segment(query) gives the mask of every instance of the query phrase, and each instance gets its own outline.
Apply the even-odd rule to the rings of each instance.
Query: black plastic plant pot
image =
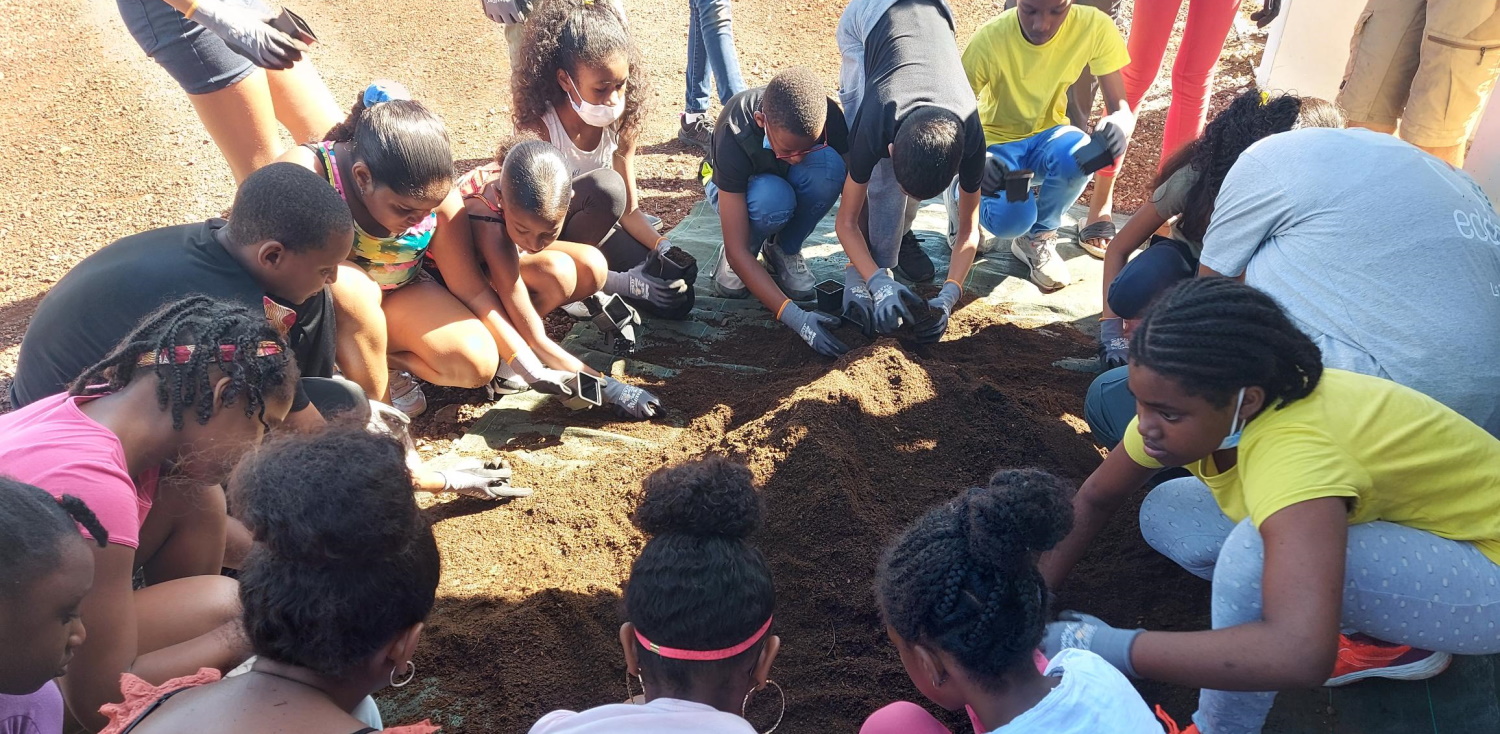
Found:
[[[646,267],[646,274],[666,280],[671,281],[682,278],[695,269],[697,265],[696,259],[693,255],[678,247],[673,247],[660,256],[652,258]]]
[[[844,288],[841,282],[831,279],[819,282],[815,287],[817,298],[818,310],[830,314],[837,315],[842,311]]]
[[[1005,173],[1005,192],[1007,201],[1013,203],[1025,201],[1028,197],[1030,186],[1035,173],[1030,170],[1019,170]]]
[[[627,303],[615,294],[610,294],[609,298],[603,303],[603,312],[610,321],[618,329],[630,323],[635,315]]]
[[[937,323],[941,316],[941,311],[929,305],[925,305],[914,311],[914,320],[911,326],[913,333],[920,334],[929,330]]]
[[[584,372],[578,372],[577,375],[575,396],[590,405],[597,406],[602,404],[602,380],[594,375]]]

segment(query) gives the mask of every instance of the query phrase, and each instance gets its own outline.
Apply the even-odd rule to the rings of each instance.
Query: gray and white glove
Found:
[[[190,18],[215,34],[232,50],[250,60],[258,66],[266,69],[283,70],[291,68],[310,49],[306,44],[283,33],[270,25],[271,18],[247,8],[230,4],[222,0],[201,0]]]
[[[482,0],[483,9],[486,16],[494,22],[504,24],[517,24],[525,22],[526,11],[517,0]]]
[[[1145,630],[1114,628],[1094,616],[1073,611],[1065,611],[1059,614],[1059,621],[1047,624],[1042,642],[1042,650],[1049,660],[1063,649],[1079,649],[1091,651],[1122,672],[1132,677],[1137,677],[1131,661],[1130,651],[1135,639]]]
[[[498,499],[529,496],[534,492],[529,488],[516,488],[510,486],[511,468],[502,461],[483,462],[477,459],[466,459],[456,464],[451,468],[436,472],[444,479],[444,490],[479,499]]]
[[[1100,334],[1099,359],[1102,369],[1106,370],[1125,365],[1128,360],[1128,341],[1124,334],[1124,320],[1119,317],[1102,319],[1100,323]]]
[[[518,354],[508,362],[508,366],[534,390],[544,394],[569,396],[573,393],[568,382],[575,378],[573,373],[552,369],[543,365],[533,353],[523,352]]]
[[[935,322],[925,328],[918,331],[915,335],[919,342],[937,342],[946,331],[952,310],[962,296],[962,289],[958,284],[950,280],[945,282],[938,295],[927,302],[927,307],[938,315]]]
[[[896,282],[885,269],[879,269],[868,281],[868,286],[875,305],[874,314],[874,327],[877,332],[884,334],[894,333],[903,323],[910,324],[915,320],[911,309],[924,307],[925,303],[912,291],[906,286]]]
[[[608,406],[618,417],[635,420],[648,420],[664,413],[660,400],[653,394],[643,389],[626,384],[608,376],[604,376],[602,390],[603,405]]]
[[[858,327],[866,337],[872,337],[874,333],[874,300],[865,281],[854,266],[850,265],[845,267],[845,275],[842,316]]]
[[[789,301],[785,304],[778,318],[795,332],[816,352],[827,357],[837,357],[848,351],[847,347],[829,332],[838,326],[839,318],[806,310]]]
[[[643,262],[628,271],[618,274],[628,278],[628,287],[617,291],[618,295],[626,296],[646,302],[663,311],[670,311],[682,304],[689,294],[691,286],[685,279],[680,278],[669,281],[647,274],[646,269],[653,259],[660,257],[673,247],[669,242],[663,242],[658,249],[652,251]]]

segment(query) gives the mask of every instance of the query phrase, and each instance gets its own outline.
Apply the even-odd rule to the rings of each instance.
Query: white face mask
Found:
[[[591,126],[602,128],[610,126],[620,119],[623,114],[625,107],[624,93],[620,94],[620,101],[614,105],[601,105],[582,100],[582,96],[575,81],[568,75],[568,79],[573,88],[573,93],[578,95],[580,101],[574,101],[573,95],[568,95],[569,102],[582,121]]]
[[[1231,418],[1230,432],[1219,445],[1218,450],[1236,448],[1239,444],[1243,430],[1248,421],[1241,422],[1239,416],[1246,388],[1242,387],[1239,392],[1234,411]]]

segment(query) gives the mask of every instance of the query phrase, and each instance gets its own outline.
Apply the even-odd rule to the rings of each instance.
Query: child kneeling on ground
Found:
[[[644,692],[624,704],[609,704],[581,712],[553,711],[533,725],[530,734],[596,734],[665,733],[754,734],[756,730],[742,717],[753,695],[766,687],[770,668],[780,648],[780,638],[769,633],[775,599],[769,567],[762,553],[745,539],[760,526],[764,509],[748,469],[720,457],[657,470],[644,481],[644,496],[634,518],[638,528],[652,536],[633,565],[625,592],[626,622],[620,630],[628,677],[638,680]]]
[[[0,476],[0,585],[0,649],[6,650],[7,660],[0,678],[0,720],[7,730],[34,734],[62,734],[66,715],[62,696],[54,680],[65,673],[75,649],[82,643],[86,632],[78,611],[93,582],[94,562],[89,540],[101,547],[107,546],[108,534],[84,502],[70,494],[55,498],[40,488]],[[90,537],[80,537],[77,527],[81,525]]]
[[[887,631],[913,683],[925,697],[949,711],[967,707],[975,732],[1158,734],[1162,729],[1128,680],[1095,653],[1070,649],[1054,657],[1040,672],[1034,658],[1047,621],[1048,591],[1034,561],[1036,553],[1050,549],[1073,525],[1068,488],[1054,476],[1038,470],[1013,470],[997,473],[986,487],[972,488],[917,520],[887,551],[877,573],[877,597]],[[865,722],[860,734],[948,734],[948,730],[918,705],[899,701],[879,710]]]
[[[152,734],[296,732],[300,734],[364,734],[376,731],[351,714],[370,695],[387,685],[403,686],[415,676],[413,657],[439,581],[441,559],[431,530],[416,506],[401,444],[350,425],[312,435],[292,434],[271,442],[239,466],[229,484],[235,506],[258,541],[240,575],[243,631],[256,657],[248,672],[222,679],[212,668],[154,686],[127,672],[121,680],[124,702],[103,707],[111,722],[102,734]],[[425,723],[383,731],[427,734],[438,729]]]

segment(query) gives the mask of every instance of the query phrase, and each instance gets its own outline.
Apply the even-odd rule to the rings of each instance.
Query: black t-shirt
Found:
[[[162,228],[123,238],[90,255],[71,270],[46,294],[30,321],[21,346],[11,397],[17,408],[62,391],[88,367],[98,362],[148,315],[161,306],[197,293],[244,305],[281,324],[303,376],[326,377],[332,376],[335,346],[333,305],[327,289],[295,308],[272,300],[213,235],[228,222],[220,218],[205,222]],[[292,410],[302,410],[309,401],[299,386]],[[289,311],[296,320],[288,329],[283,318]]]
[[[760,87],[736,94],[725,104],[714,129],[711,158],[714,184],[722,191],[732,193],[746,193],[751,176],[768,172],[785,178],[790,167],[786,162],[777,159],[774,152],[765,146],[765,129],[756,123],[753,113],[759,110],[765,87]],[[847,154],[849,148],[847,124],[839,105],[829,98],[824,136],[828,146],[841,155]]]
[[[866,184],[879,160],[889,157],[888,148],[905,116],[919,106],[936,106],[950,111],[963,120],[964,154],[959,167],[959,182],[964,191],[978,192],[984,165],[986,144],[974,93],[967,80],[956,41],[953,20],[941,0],[897,0],[869,32],[864,41],[865,88],[851,130],[847,172],[856,183]]]

